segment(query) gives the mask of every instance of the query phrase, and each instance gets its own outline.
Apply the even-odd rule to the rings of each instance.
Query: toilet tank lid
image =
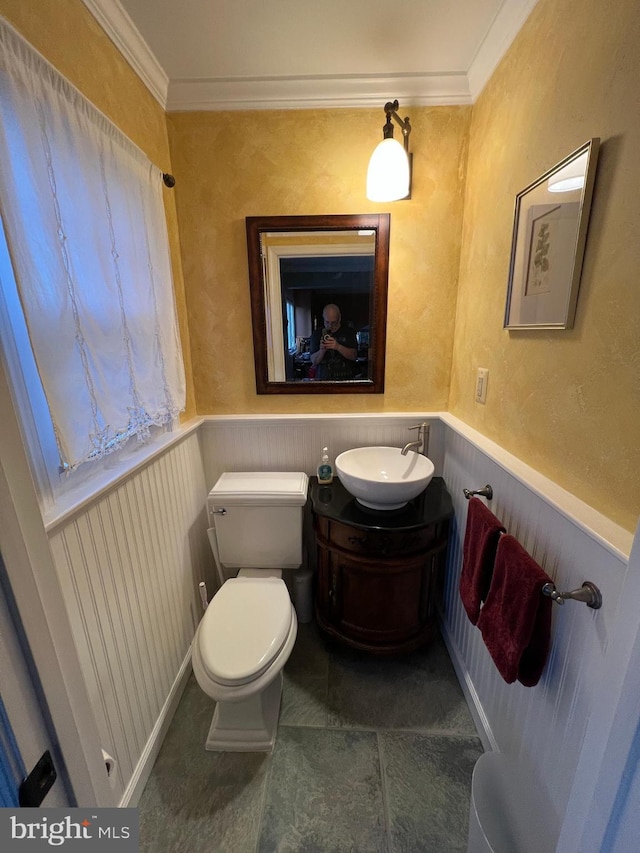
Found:
[[[300,506],[306,503],[308,488],[308,475],[303,472],[224,472],[208,495],[212,505],[231,504],[246,505],[279,505]]]

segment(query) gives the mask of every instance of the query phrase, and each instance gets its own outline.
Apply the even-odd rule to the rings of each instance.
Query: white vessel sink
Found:
[[[434,465],[428,458],[411,450],[404,457],[398,447],[375,446],[351,449],[338,455],[335,462],[337,472],[344,487],[364,506],[378,510],[391,510],[403,507],[407,502],[421,493],[429,483],[434,473]]]

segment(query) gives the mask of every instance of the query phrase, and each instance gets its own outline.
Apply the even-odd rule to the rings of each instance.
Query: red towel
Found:
[[[481,602],[486,599],[491,579],[498,540],[505,529],[493,513],[477,497],[472,497],[469,502],[463,551],[463,562],[459,588],[462,601],[470,621],[475,625],[478,620]]]
[[[492,581],[488,595],[479,617],[478,624],[487,647],[501,675],[508,684],[518,679],[524,686],[536,686],[541,676],[549,652],[552,600],[541,593],[543,585],[551,580],[514,537],[503,534],[498,544]]]

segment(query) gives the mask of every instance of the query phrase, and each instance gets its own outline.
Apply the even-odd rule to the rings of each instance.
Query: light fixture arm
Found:
[[[409,153],[409,135],[411,131],[410,121],[408,116],[403,119],[398,115],[399,103],[397,99],[392,102],[387,102],[384,108],[386,115],[386,123],[383,127],[383,139],[393,138],[394,132],[394,128],[391,119],[395,120],[401,129],[403,135],[405,152]]]

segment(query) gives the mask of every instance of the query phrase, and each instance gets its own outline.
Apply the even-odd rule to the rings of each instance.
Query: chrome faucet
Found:
[[[413,441],[406,444],[401,451],[401,455],[407,455],[408,451],[411,449],[418,453],[424,449],[425,436],[427,435],[428,425],[425,421],[424,423],[408,428],[412,430],[418,429],[418,437],[416,441]]]

